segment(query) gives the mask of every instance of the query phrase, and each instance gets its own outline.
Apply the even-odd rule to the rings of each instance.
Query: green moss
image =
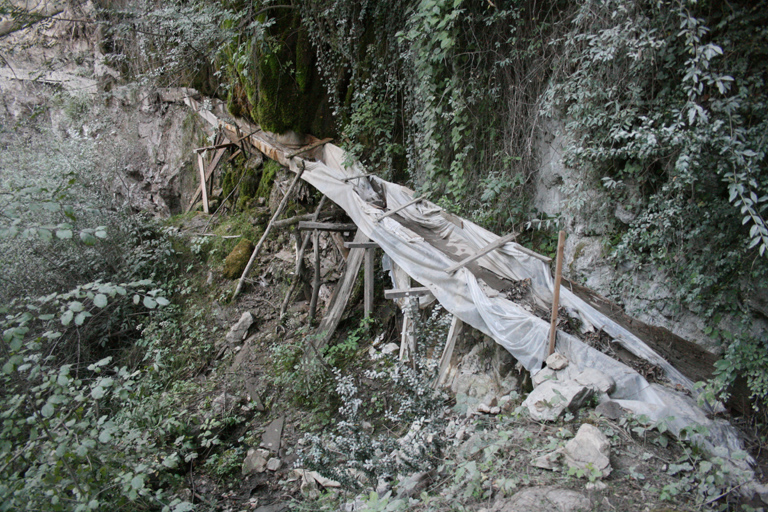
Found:
[[[228,256],[224,260],[223,276],[228,279],[238,279],[242,274],[254,249],[253,243],[247,239],[242,239]]]
[[[261,178],[257,189],[255,193],[255,197],[261,197],[267,199],[269,198],[277,171],[282,168],[278,162],[271,160],[267,160],[263,167]]]

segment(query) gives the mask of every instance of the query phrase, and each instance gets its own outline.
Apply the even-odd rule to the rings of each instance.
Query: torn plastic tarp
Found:
[[[339,205],[368,237],[377,243],[392,260],[421,285],[427,287],[446,310],[464,322],[493,338],[534,374],[540,369],[547,354],[549,324],[500,295],[490,296],[472,272],[464,268],[451,275],[444,270],[456,262],[392,217],[381,218],[386,212],[373,204],[380,203],[383,190],[388,211],[412,201],[413,192],[404,187],[373,177],[343,181],[348,178],[365,174],[359,164],[345,165],[345,154],[336,145],[324,144],[317,161],[301,158],[286,159],[284,151],[262,131],[249,136],[252,144],[296,173],[303,167],[302,178]],[[594,368],[612,376],[616,382],[616,389],[610,396],[633,413],[646,416],[652,421],[665,421],[673,434],[679,435],[685,427],[699,424],[707,427],[709,435],[696,437],[699,445],[716,454],[724,448],[731,454],[742,447],[736,430],[725,420],[711,420],[694,402],[682,392],[651,384],[634,370],[585,344],[573,336],[558,331],[557,350],[569,358],[573,371]],[[453,218],[431,202],[421,201],[401,210],[398,215],[440,236],[451,249],[454,256],[469,256],[500,237],[466,220]],[[511,242],[477,260],[481,266],[500,276],[515,280],[530,278],[534,297],[544,306],[552,303],[553,279],[546,263],[519,250],[517,244]],[[630,352],[662,368],[670,381],[691,392],[693,387],[691,382],[637,337],[563,288],[560,302],[589,325],[605,331]],[[195,101],[187,100],[188,104],[203,114],[203,110]],[[250,126],[242,131],[253,132]]]

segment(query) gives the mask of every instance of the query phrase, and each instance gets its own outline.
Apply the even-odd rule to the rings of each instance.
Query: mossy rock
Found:
[[[254,249],[253,243],[247,239],[242,239],[224,261],[224,265],[223,276],[228,279],[235,279],[240,278]]]

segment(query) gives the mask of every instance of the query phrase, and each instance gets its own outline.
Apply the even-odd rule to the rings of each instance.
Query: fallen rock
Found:
[[[510,498],[496,501],[490,511],[491,512],[581,512],[592,510],[590,500],[584,495],[575,491],[554,487],[534,487],[521,490]]]
[[[568,359],[560,353],[556,352],[548,356],[546,360],[546,364],[548,368],[555,371],[564,369],[569,363]]]
[[[242,466],[242,475],[245,476],[255,473],[263,473],[267,468],[269,453],[267,450],[259,449],[249,449],[249,450]]]
[[[609,419],[613,420],[617,420],[625,415],[625,411],[617,402],[612,400],[608,400],[600,404],[596,407],[595,412]]]
[[[253,324],[254,320],[250,312],[244,312],[236,324],[232,326],[226,336],[226,340],[231,343],[238,343],[244,340],[250,327]]]
[[[225,392],[224,392],[217,396],[211,403],[211,408],[215,416],[220,416],[224,414],[231,409],[237,404],[238,400],[235,396]]]
[[[561,467],[561,463],[563,456],[563,449],[559,449],[555,451],[538,457],[530,462],[533,466],[552,471],[559,469]]]
[[[587,368],[575,376],[573,380],[576,382],[585,386],[590,386],[594,388],[596,392],[605,393],[609,394],[615,390],[615,382],[613,378],[602,372],[593,368]]]
[[[398,489],[397,498],[412,497],[418,494],[427,487],[433,475],[433,473],[429,471],[424,471],[420,472],[417,472],[400,481],[397,488]]]
[[[261,448],[265,448],[274,454],[279,452],[283,427],[285,418],[281,417],[269,423],[262,437]]]
[[[599,471],[602,477],[606,477],[611,473],[612,469],[610,465],[610,443],[606,436],[596,427],[590,424],[583,424],[579,429],[575,437],[566,443],[564,450],[564,455],[565,465],[570,468],[574,467],[585,471],[588,477],[591,471],[595,470]]]
[[[399,351],[400,348],[398,344],[392,343],[388,343],[381,350],[382,354],[390,354]]]
[[[279,470],[282,464],[281,460],[279,458],[273,457],[274,458],[270,458],[267,462],[266,469],[274,472]]]
[[[576,383],[572,381],[546,381],[532,391],[522,404],[527,407],[530,417],[537,421],[556,421],[566,410],[575,411],[595,393],[593,389]]]
[[[236,279],[240,278],[254,249],[253,243],[250,240],[244,239],[238,243],[230,254],[226,257],[224,261],[223,276],[228,279]]]

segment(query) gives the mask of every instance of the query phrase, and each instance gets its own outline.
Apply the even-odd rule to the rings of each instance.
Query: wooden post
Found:
[[[374,248],[365,248],[364,265],[364,317],[369,318],[372,313],[374,293]]]
[[[456,342],[463,328],[463,322],[454,314],[444,349],[440,360],[438,376],[436,378],[433,384],[433,388],[436,389],[443,385],[450,367],[450,363]]]
[[[314,235],[313,240],[314,264],[313,275],[312,294],[309,312],[309,321],[312,322],[316,315],[316,310],[319,294],[319,290],[321,282],[320,277],[320,266],[319,243],[319,230],[315,229],[313,233]]]
[[[239,294],[244,284],[245,279],[253,264],[263,244],[272,228],[275,221],[281,214],[287,203],[290,195],[300,179],[304,171],[304,167],[302,167],[290,185],[276,211],[267,226],[262,236],[254,250],[242,274],[232,298],[235,299]]]
[[[198,152],[197,156],[200,178],[200,185],[202,193],[203,207],[205,213],[209,215],[209,207],[207,189],[206,182],[206,178],[205,167],[203,158],[202,153]]]
[[[555,275],[553,297],[552,311],[548,354],[550,355],[555,351],[555,346],[557,327],[556,328],[558,312],[560,289],[562,274],[562,263],[566,233],[562,229],[559,233]]]

